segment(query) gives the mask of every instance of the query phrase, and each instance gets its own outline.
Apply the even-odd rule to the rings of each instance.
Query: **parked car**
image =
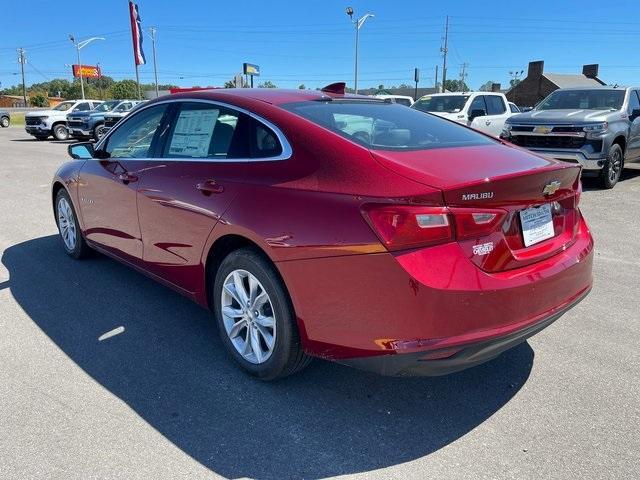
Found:
[[[128,115],[133,109],[142,104],[146,101],[134,100],[128,100],[123,102],[111,111],[104,115],[104,122],[102,130],[103,135],[107,132],[121,119]]]
[[[93,110],[98,105],[103,102],[99,100],[68,100],[60,103],[51,109],[30,112],[25,115],[25,131],[38,139],[43,140],[52,135],[57,140],[65,140],[69,138],[69,132],[67,128],[67,114]]]
[[[497,137],[501,133],[505,121],[513,114],[508,106],[508,102],[504,94],[488,92],[455,92],[449,93],[427,95],[420,98],[413,104],[412,108],[437,115],[471,127]]]
[[[398,95],[393,95],[381,94],[379,95],[374,95],[375,98],[383,99],[387,99],[399,104],[410,107],[413,105],[414,101],[412,97],[408,96]]]
[[[534,110],[511,117],[506,123],[501,137],[517,145],[554,158],[581,164],[585,176],[598,176],[602,188],[613,188],[620,178],[624,165],[628,163],[640,161],[640,87],[621,88],[604,86],[593,88],[570,88],[557,90],[544,99]]]
[[[95,249],[135,267],[211,310],[228,354],[249,373],[268,380],[299,371],[315,356],[386,374],[445,374],[485,362],[549,325],[583,298],[592,286],[593,240],[578,207],[580,196],[579,166],[538,156],[437,116],[368,97],[345,95],[343,83],[322,90],[224,89],[178,94],[149,101],[118,123],[100,142],[69,145],[72,161],[61,166],[52,182],[52,201],[63,248],[70,257],[80,259]]]
[[[128,100],[110,100],[102,103],[92,110],[88,111],[81,111],[72,113],[67,116],[67,126],[71,137],[82,140],[92,138],[97,141],[101,138],[104,132],[105,114],[116,109],[121,105],[125,107],[134,101]]]
[[[521,113],[522,111],[516,104],[512,102],[508,102],[508,103],[511,113],[515,114],[516,113]]]
[[[0,127],[5,128],[9,127],[11,122],[11,118],[9,112],[5,110],[0,110]]]

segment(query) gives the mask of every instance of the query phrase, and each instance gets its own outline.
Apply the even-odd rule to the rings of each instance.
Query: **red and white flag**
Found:
[[[129,1],[129,8],[133,46],[135,65],[142,65],[146,64],[146,61],[142,46],[143,40],[141,22],[138,7],[133,1]]]

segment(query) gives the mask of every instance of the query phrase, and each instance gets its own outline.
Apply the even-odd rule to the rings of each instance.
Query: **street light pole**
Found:
[[[356,32],[355,41],[355,57],[354,80],[354,91],[357,95],[358,91],[358,67],[359,45],[359,30],[364,24],[368,18],[373,18],[375,15],[368,13],[364,15],[360,18],[356,20],[353,20],[353,16],[354,12],[352,7],[347,7],[346,12],[350,18],[355,27]]]
[[[86,46],[90,43],[95,40],[106,40],[102,37],[93,37],[88,39],[81,42],[76,42],[74,35],[69,35],[70,40],[77,49],[77,55],[79,75],[81,86],[81,91],[83,101],[85,98],[82,67],[80,56],[80,50]]]
[[[158,83],[157,69],[156,48],[156,34],[157,30],[156,27],[150,27],[150,35],[152,40],[153,60],[154,72],[155,84],[155,88],[156,98],[160,97],[159,96]]]

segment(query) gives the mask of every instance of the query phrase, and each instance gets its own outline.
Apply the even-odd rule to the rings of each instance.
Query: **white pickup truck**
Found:
[[[99,100],[68,100],[60,103],[52,109],[30,112],[25,115],[25,128],[26,132],[41,140],[45,139],[52,135],[57,140],[67,140],[69,137],[69,132],[67,128],[67,114],[74,112],[90,111],[103,102]]]
[[[430,113],[455,121],[494,136],[498,137],[502,131],[506,119],[513,115],[512,111],[504,94],[489,92],[454,92],[438,94],[426,95],[418,99],[411,108]]]

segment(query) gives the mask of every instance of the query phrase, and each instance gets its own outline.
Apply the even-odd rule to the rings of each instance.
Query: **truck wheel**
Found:
[[[3,116],[0,120],[0,125],[2,128],[6,128],[10,126],[10,118],[6,116]]]
[[[600,184],[602,188],[607,189],[613,188],[619,180],[623,169],[624,159],[622,149],[619,144],[613,144],[610,149],[607,158],[607,160],[600,174]]]
[[[93,133],[93,138],[96,142],[100,140],[104,135],[105,131],[104,130],[104,124],[99,124],[95,126]]]
[[[69,137],[69,133],[66,126],[63,124],[58,124],[53,127],[53,135],[56,140],[60,141],[67,140]]]

